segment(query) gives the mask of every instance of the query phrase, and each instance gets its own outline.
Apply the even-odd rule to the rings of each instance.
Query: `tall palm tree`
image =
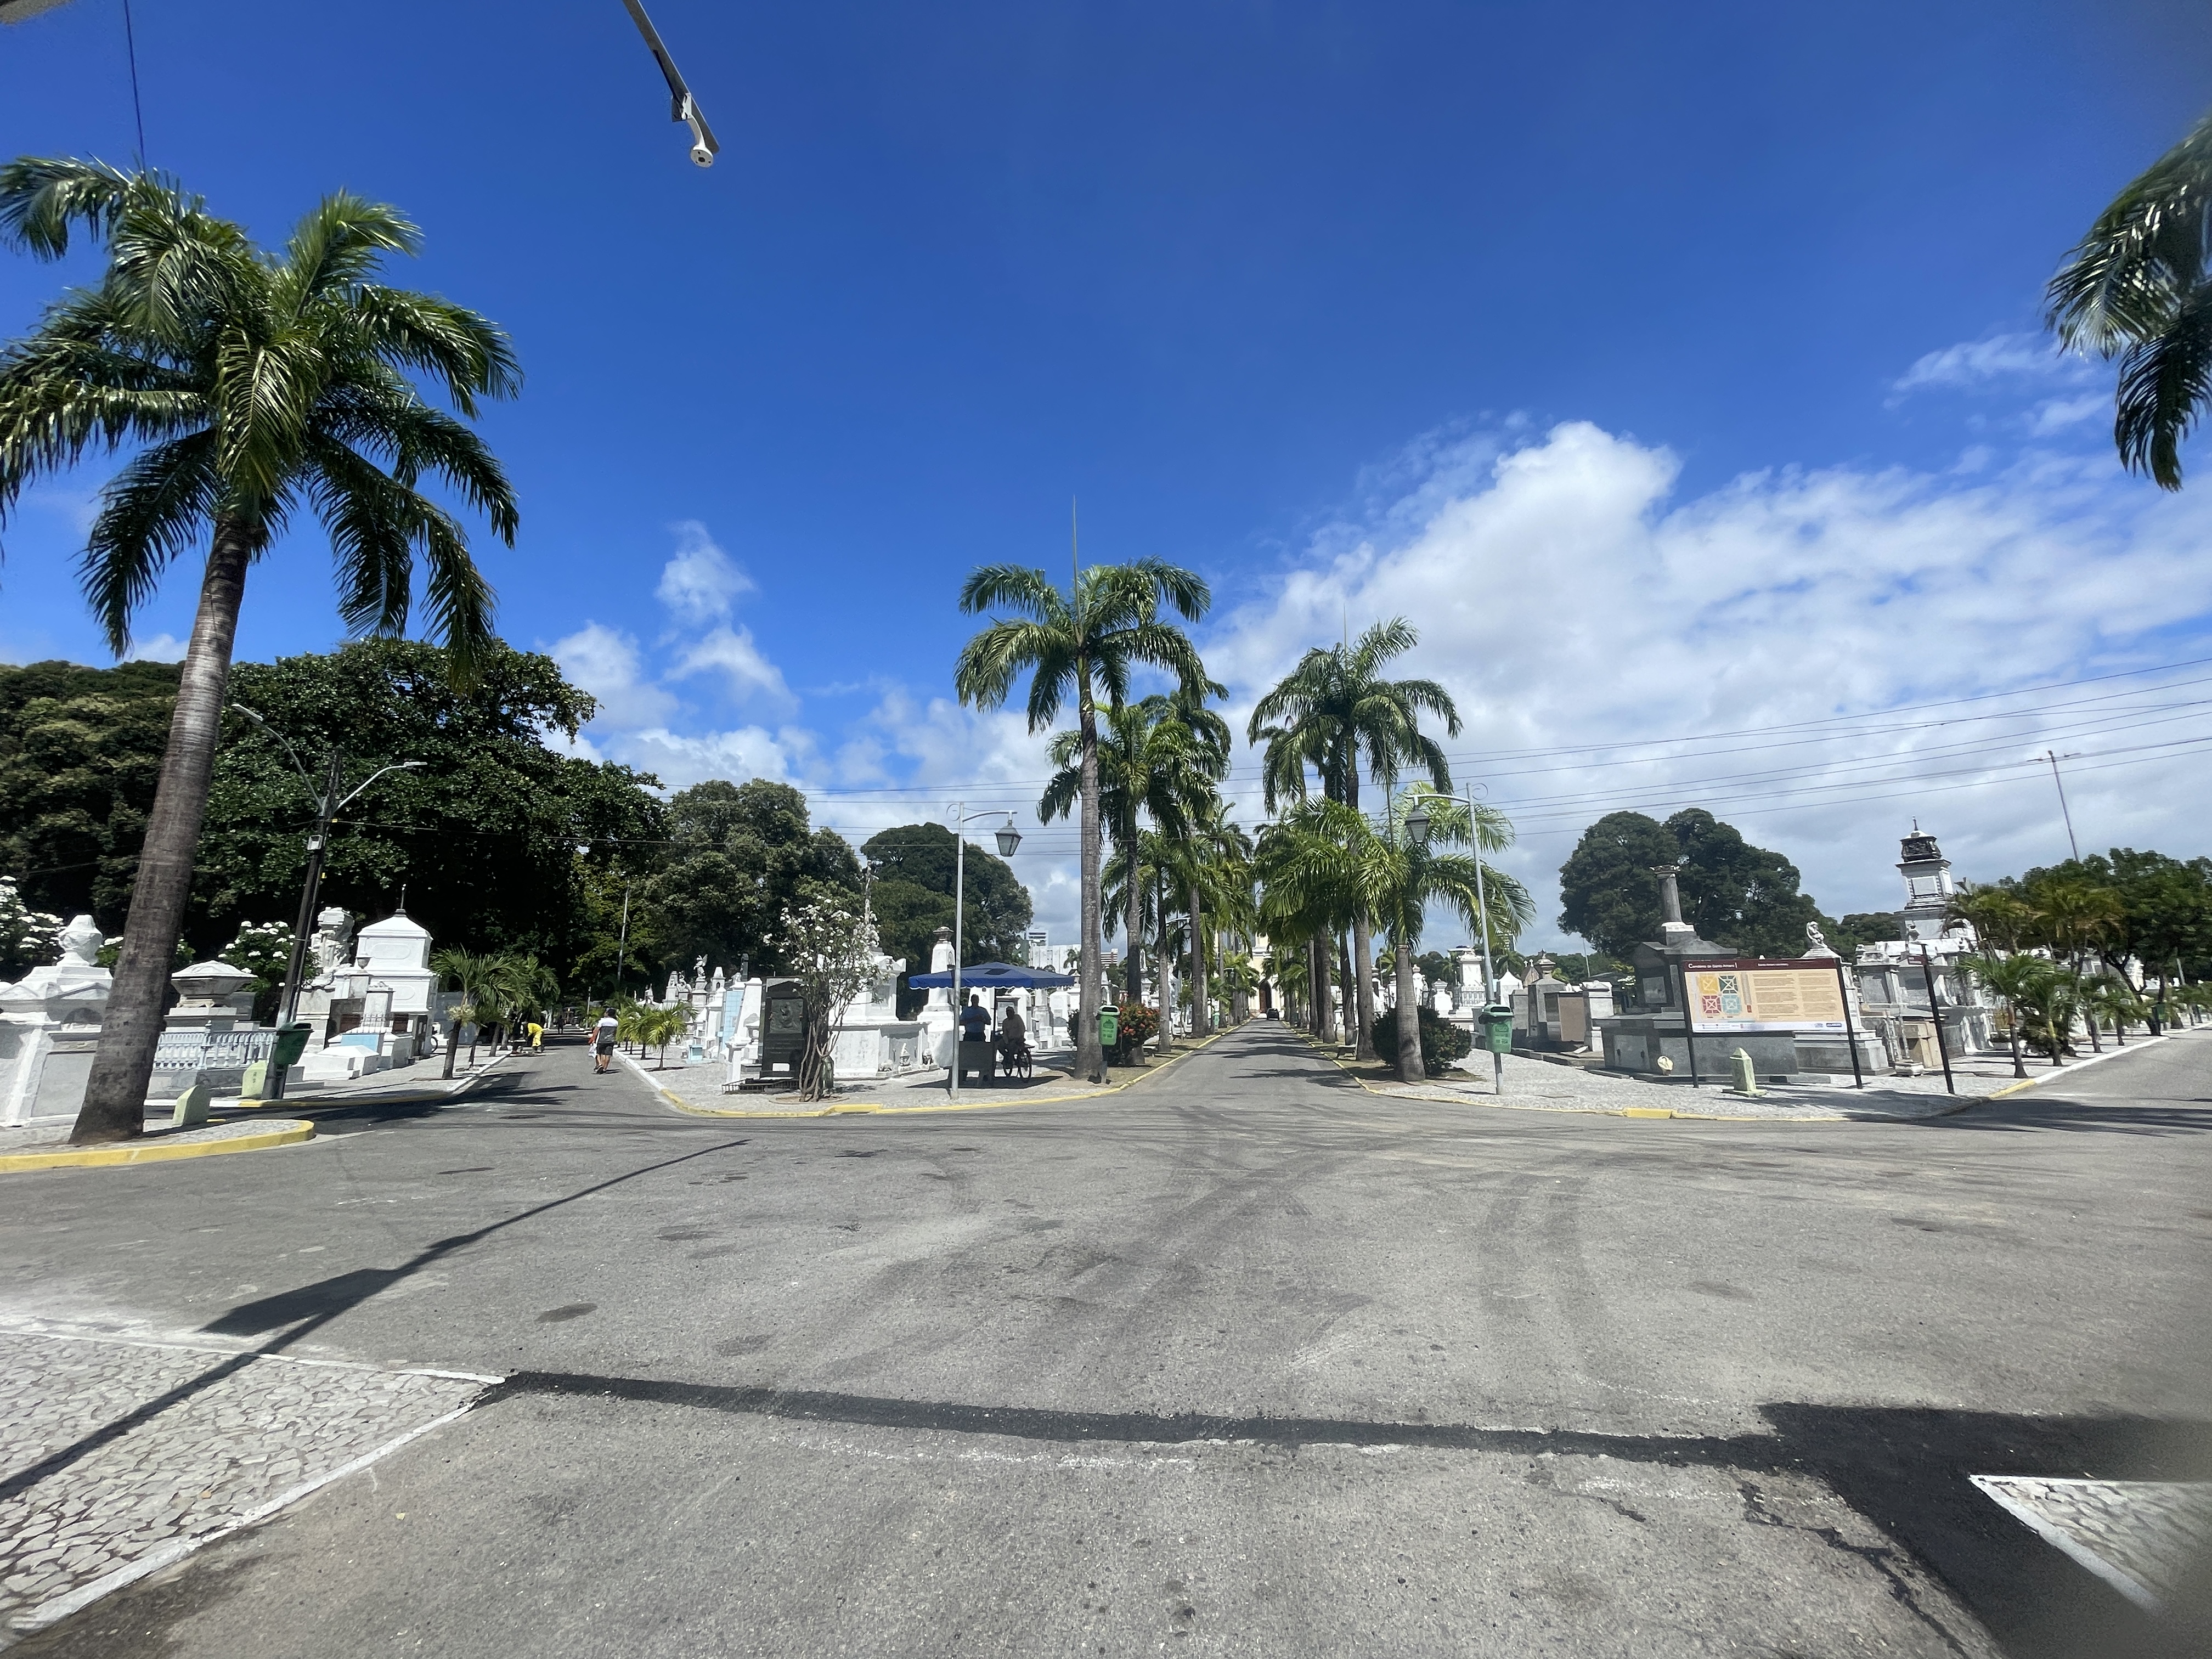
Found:
[[[416,251],[419,232],[392,209],[341,192],[302,217],[282,252],[265,252],[169,179],[83,161],[21,159],[0,168],[0,241],[50,260],[67,255],[76,228],[106,241],[109,264],[99,286],[69,292],[30,334],[0,351],[0,514],[33,479],[74,467],[90,450],[136,452],[106,487],[79,569],[88,597],[118,656],[128,649],[131,620],[173,561],[207,543],[198,602],[98,1049],[72,1139],[81,1144],[137,1136],[205,805],[246,574],[303,504],[324,523],[337,558],[340,615],[353,629],[397,635],[408,623],[417,554],[428,567],[425,599],[462,675],[491,642],[491,596],[454,518],[416,487],[428,474],[447,484],[511,544],[517,516],[507,478],[472,428],[423,402],[415,380],[434,382],[464,416],[520,386],[507,338],[487,319],[447,301],[373,282],[386,254]]]
[[[1364,830],[1364,820],[1340,802],[1327,799],[1295,801],[1261,832],[1255,848],[1253,867],[1261,888],[1259,915],[1279,955],[1297,952],[1308,992],[1306,1009],[1310,1030],[1322,1042],[1334,1041],[1328,942],[1349,926],[1362,902],[1352,842]]]
[[[1249,925],[1252,908],[1251,838],[1227,813],[1227,805],[1218,793],[1210,791],[1194,805],[1182,843],[1188,856],[1182,870],[1187,908],[1191,921],[1192,1036],[1205,1036],[1210,1029],[1209,996],[1212,936],[1224,927]]]
[[[1279,799],[1304,798],[1307,768],[1314,769],[1327,798],[1360,809],[1362,757],[1370,780],[1389,786],[1406,769],[1419,769],[1440,792],[1450,788],[1449,767],[1439,745],[1419,729],[1424,712],[1442,720],[1449,735],[1457,736],[1462,724],[1450,695],[1433,679],[1385,679],[1384,668],[1418,644],[1419,634],[1402,617],[1371,625],[1357,639],[1334,647],[1310,648],[1292,672],[1255,703],[1247,732],[1249,742],[1263,744],[1263,795],[1271,813]],[[1373,975],[1370,915],[1363,906],[1351,917],[1359,1056],[1372,1057]]]
[[[2077,989],[2072,1005],[2081,1015],[2095,1054],[2102,1051],[2095,1010],[2079,995],[2078,987],[2086,975],[2087,957],[2105,945],[2124,926],[2124,904],[2117,892],[2086,881],[2061,879],[2040,882],[2028,890],[2027,901],[2033,914],[2032,927],[2038,941],[2070,962]]]
[[[1134,704],[1117,703],[1107,709],[1098,741],[1099,810],[1103,834],[1118,851],[1133,846],[1143,818],[1176,833],[1184,829],[1188,806],[1227,774],[1231,731],[1220,716],[1179,690],[1174,696],[1151,696]],[[1047,753],[1056,769],[1038,804],[1039,821],[1048,823],[1080,810],[1082,732],[1069,728],[1055,734]],[[1133,1002],[1141,993],[1141,927],[1136,908],[1136,888],[1131,885],[1126,896],[1126,994]],[[1208,681],[1206,696],[1226,696],[1225,688]]]
[[[480,1029],[499,1019],[517,989],[520,977],[514,959],[501,955],[474,952],[456,946],[434,952],[429,964],[442,987],[459,993],[461,1001],[447,1010],[448,1030],[442,1075],[449,1079],[453,1076],[459,1031],[465,1024]]]
[[[2183,139],[2123,190],[2072,251],[2046,290],[2046,320],[2066,347],[2121,359],[2116,399],[2114,440],[2122,462],[2130,471],[2147,472],[2165,489],[2178,490],[2183,483],[2179,447],[2212,399],[2212,114],[2207,114]]]
[[[1149,665],[1173,674],[1186,694],[1201,699],[1208,683],[1198,652],[1181,629],[1159,618],[1163,605],[1196,622],[1210,606],[1210,589],[1199,576],[1157,559],[1075,569],[1069,591],[1060,590],[1041,570],[1008,564],[980,567],[963,583],[959,605],[969,616],[1004,610],[1015,614],[994,619],[964,646],[955,666],[955,689],[962,702],[985,708],[1003,707],[1024,672],[1031,677],[1025,712],[1030,732],[1050,727],[1069,699],[1076,704],[1081,808],[1080,866],[1081,945],[1076,1065],[1085,1076],[1103,1081],[1105,1068],[1097,1029],[1103,948],[1099,892],[1101,854],[1098,702],[1126,703],[1132,669]]]

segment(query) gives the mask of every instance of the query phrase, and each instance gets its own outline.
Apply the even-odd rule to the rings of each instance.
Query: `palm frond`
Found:
[[[25,156],[0,167],[0,241],[45,260],[59,259],[69,252],[70,226],[81,222],[94,239],[106,236],[142,177],[98,161]]]
[[[2212,283],[2205,283],[2190,297],[2162,332],[2129,349],[2123,359],[2116,395],[2115,442],[2122,463],[2130,472],[2148,473],[2163,489],[2178,490],[2184,481],[2179,448],[2212,399]]]
[[[963,613],[975,615],[995,610],[1008,610],[1043,625],[1066,622],[1067,602],[1041,570],[1012,564],[997,564],[977,568],[963,582],[958,600]]]
[[[154,592],[167,565],[194,545],[215,511],[219,489],[211,434],[201,433],[155,446],[139,453],[106,487],[79,565],[81,580],[111,648],[119,659],[129,651],[131,617]]]

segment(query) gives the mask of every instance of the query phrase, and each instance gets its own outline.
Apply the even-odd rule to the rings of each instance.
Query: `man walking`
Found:
[[[616,1043],[618,1023],[611,1011],[603,1012],[594,1029],[595,1070],[601,1074],[610,1072]]]

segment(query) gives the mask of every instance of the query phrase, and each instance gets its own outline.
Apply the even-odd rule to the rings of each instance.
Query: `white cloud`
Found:
[[[718,672],[725,678],[732,692],[741,700],[757,696],[786,707],[797,706],[781,672],[759,649],[748,628],[732,629],[726,623],[717,625],[703,636],[684,647],[671,672],[671,678],[686,678],[706,672]]]
[[[2078,397],[2048,399],[2039,404],[2027,420],[2027,430],[2032,437],[2046,437],[2069,428],[2107,414],[2113,405],[2110,394],[2097,392]]]
[[[655,596],[682,621],[697,623],[728,617],[738,597],[755,590],[755,584],[713,539],[704,524],[690,520],[675,525],[678,550],[664,567]]]
[[[1909,732],[1869,719],[1851,743],[1614,764],[1629,752],[1662,757],[1647,741],[1669,735],[1755,728],[2209,654],[2197,551],[2212,529],[2212,506],[2119,482],[2111,463],[2031,453],[1972,477],[1849,469],[1752,475],[1686,502],[1673,498],[1678,465],[1667,451],[1568,422],[1495,458],[1485,477],[1434,506],[1417,527],[1352,537],[1333,529],[1316,539],[1326,551],[1290,569],[1267,599],[1225,617],[1206,654],[1246,708],[1309,644],[1402,614],[1423,633],[1399,672],[1430,674],[1446,683],[1469,725],[1448,747],[1522,826],[1524,840],[1508,864],[1541,890],[1538,940],[1555,938],[1555,872],[1582,828],[1618,805],[1665,813],[1705,805],[1798,861],[1808,888],[1830,910],[1895,908],[1894,841],[1914,815],[1941,833],[1964,873],[1994,876],[2065,854],[2046,772],[1972,791],[1942,787],[1960,779],[1875,785],[1844,761],[1893,751],[1904,755],[1986,729]],[[2199,782],[2201,765],[2087,775],[2072,787],[2084,845],[2156,845],[2183,854],[2203,851],[2212,787]],[[1777,799],[1774,781],[1695,782],[1831,762],[1850,787],[1822,806]],[[2092,737],[2071,745],[2101,750],[2152,738],[2212,732],[2212,721]],[[1984,758],[2017,760],[2038,751],[2051,722],[2015,721],[2009,745]],[[1579,744],[1646,743],[1643,751],[1571,753]],[[1966,761],[1910,761],[1898,769],[1931,773]]]
[[[164,631],[143,641],[133,640],[129,652],[123,660],[137,661],[179,662],[186,655],[187,643]]]
[[[644,678],[637,641],[629,635],[593,621],[579,631],[556,642],[550,650],[567,678],[594,697],[600,706],[594,725],[616,728],[652,726],[670,719],[678,707],[676,698]]]
[[[1924,388],[1968,389],[2002,380],[2077,378],[2087,371],[2080,359],[2061,354],[2046,337],[2034,334],[2008,333],[1974,342],[1960,343],[1922,356],[1892,386],[1893,392],[1900,395]]]

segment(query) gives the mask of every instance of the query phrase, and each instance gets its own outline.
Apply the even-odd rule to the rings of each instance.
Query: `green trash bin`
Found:
[[[1478,1017],[1480,1032],[1480,1045],[1485,1050],[1500,1054],[1510,1054],[1512,1048],[1512,1010],[1510,1005],[1492,1004],[1482,1007]]]
[[[1102,1008],[1099,1014],[1099,1030],[1102,1047],[1110,1049],[1118,1044],[1118,1007],[1109,1005]]]
[[[273,1043],[272,1062],[279,1072],[300,1062],[313,1028],[307,1022],[298,1021],[280,1029]]]

